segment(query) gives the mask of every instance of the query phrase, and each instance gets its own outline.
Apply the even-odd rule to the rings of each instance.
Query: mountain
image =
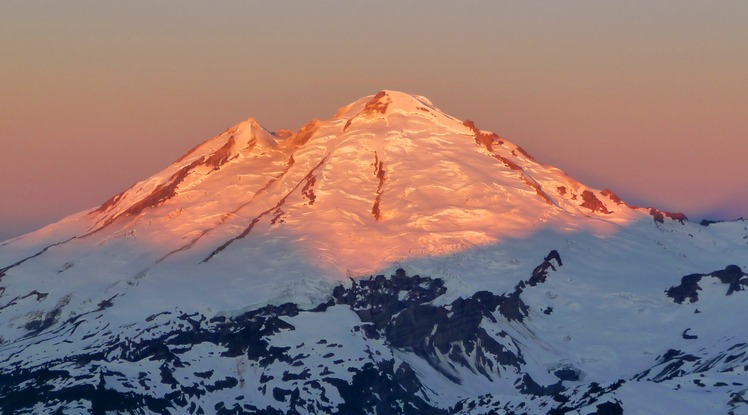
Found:
[[[273,414],[277,413],[486,414],[747,413],[748,335],[739,321],[747,306],[748,224],[742,221],[696,225],[681,214],[628,205],[609,190],[593,189],[538,161],[508,140],[441,112],[427,98],[384,90],[346,105],[327,121],[314,120],[297,132],[266,130],[251,118],[200,144],[165,169],[92,209],[0,245],[0,405],[5,413],[178,413]]]

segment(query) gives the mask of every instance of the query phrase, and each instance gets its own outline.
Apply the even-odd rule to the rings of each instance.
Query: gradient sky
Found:
[[[269,129],[297,129],[313,118],[329,118],[340,106],[385,88],[427,96],[446,113],[467,119],[522,146],[542,162],[559,167],[581,182],[597,188],[610,187],[629,203],[685,212],[688,216],[733,219],[748,213],[748,1],[578,1],[196,1],[6,1],[0,7],[0,240],[27,232],[99,203],[166,166],[194,146],[250,116]]]

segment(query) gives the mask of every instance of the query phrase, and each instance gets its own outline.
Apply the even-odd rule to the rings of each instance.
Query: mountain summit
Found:
[[[455,252],[472,246],[496,243],[507,238],[523,237],[540,229],[583,229],[604,235],[648,216],[651,211],[628,206],[609,191],[597,191],[572,179],[558,169],[538,163],[520,147],[503,138],[441,112],[426,98],[393,91],[382,91],[344,106],[329,121],[312,121],[296,133],[267,131],[251,118],[200,145],[161,172],[132,186],[91,212],[74,219],[86,228],[71,235],[97,241],[119,234],[130,234],[142,245],[147,245],[154,264],[179,258],[205,263],[220,255],[238,254],[252,246],[251,240],[282,237],[291,255],[301,255],[323,269],[360,274],[373,271],[399,258]],[[663,213],[651,209],[656,219],[663,221]],[[668,215],[683,220],[683,215]]]
[[[328,121],[313,120],[298,131],[268,131],[251,118],[204,142],[161,171],[94,208],[0,245],[0,413],[129,413],[308,414],[313,413],[432,414],[547,413],[622,414],[623,408],[634,413],[747,413],[745,376],[748,366],[748,335],[730,317],[745,314],[748,227],[742,222],[697,225],[681,214],[630,206],[610,191],[590,188],[552,167],[540,163],[511,141],[445,114],[423,97],[385,90],[342,107]]]

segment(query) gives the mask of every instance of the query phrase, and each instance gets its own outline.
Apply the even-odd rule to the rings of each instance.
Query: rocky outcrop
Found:
[[[581,206],[586,208],[594,212],[598,212],[606,214],[610,214],[611,213],[603,203],[596,197],[594,193],[588,190],[584,190],[581,195],[583,200]]]
[[[336,409],[336,413],[354,414],[359,413],[388,414],[426,413],[437,415],[447,414],[446,410],[435,407],[417,395],[423,387],[413,369],[404,362],[396,366],[393,361],[388,361],[378,365],[369,363],[355,373],[351,381],[336,380],[332,382],[345,402]]]
[[[371,212],[375,220],[379,222],[381,215],[381,209],[380,207],[382,194],[384,193],[384,186],[386,178],[386,172],[384,168],[384,162],[379,159],[377,154],[375,151],[374,170],[374,175],[378,178],[378,183],[376,191],[376,195],[374,203]]]
[[[620,204],[626,205],[626,204],[619,196],[612,192],[612,190],[606,188],[601,191],[601,195],[608,197],[610,199],[618,205],[622,205]]]
[[[540,264],[533,269],[531,276],[528,280],[519,282],[512,293],[501,295],[502,300],[499,306],[500,314],[510,321],[523,321],[524,318],[529,315],[529,307],[521,300],[521,295],[527,287],[534,287],[546,281],[549,269],[556,271],[555,267],[551,261],[555,260],[559,266],[562,266],[562,261],[560,255],[556,250],[551,250]],[[550,314],[551,309],[545,314]]]
[[[387,92],[383,90],[374,95],[365,105],[361,112],[350,118],[346,123],[343,129],[344,133],[349,128],[353,121],[358,117],[370,117],[379,114],[385,114],[389,105],[392,101]]]
[[[299,147],[305,144],[314,134],[318,130],[320,125],[320,120],[314,119],[301,128],[298,132],[294,133],[288,140],[290,146]]]
[[[470,120],[466,120],[462,123],[467,127],[474,133],[474,137],[475,143],[484,146],[489,152],[493,152],[493,145],[503,145],[504,141],[500,137],[494,133],[483,131],[476,127],[475,123]]]
[[[489,378],[498,374],[507,366],[517,371],[523,362],[516,346],[511,341],[506,345],[489,335],[480,325],[484,318],[496,322],[492,313],[503,303],[508,301],[506,296],[498,296],[486,291],[477,292],[470,298],[459,298],[444,307],[428,304],[446,292],[442,280],[419,276],[407,277],[401,268],[389,279],[382,275],[358,282],[354,281],[348,290],[339,285],[333,293],[336,303],[349,305],[364,322],[372,323],[373,327],[366,330],[367,336],[377,339],[384,338],[392,347],[409,351],[421,357],[446,377],[457,383],[461,380],[454,375],[450,367],[461,366],[480,373]]]
[[[443,280],[418,276],[406,276],[404,269],[398,269],[394,275],[388,278],[383,275],[360,280],[352,280],[351,286],[347,288],[341,285],[335,288],[332,294],[335,304],[343,304],[349,306],[359,317],[364,322],[372,323],[377,331],[383,330],[393,318],[397,314],[409,307],[426,304],[447,292]]]
[[[653,217],[654,221],[660,223],[664,223],[665,217],[675,220],[680,221],[678,222],[683,223],[688,220],[687,216],[685,214],[678,212],[672,212],[662,211],[658,209],[654,208],[649,208],[649,214]]]
[[[713,220],[703,219],[700,223],[701,226],[707,227],[713,224],[730,223],[744,222],[747,220],[742,217],[739,218],[734,220]]]
[[[548,387],[528,386],[535,382],[527,378],[523,378],[522,383],[528,385],[525,390],[529,391],[534,389],[541,394],[531,394],[531,399],[521,402],[507,400],[504,395],[497,395],[487,394],[475,399],[467,399],[459,401],[452,409],[451,413],[458,415],[482,415],[505,414],[509,415],[532,414],[560,415],[573,414],[606,415],[610,414],[617,415],[622,413],[623,403],[615,397],[615,392],[626,382],[622,379],[605,386],[594,382],[571,389],[563,390],[554,390],[555,386]]]
[[[294,304],[269,305],[232,317],[218,316],[210,318],[200,313],[164,312],[149,316],[135,335],[116,334],[103,328],[82,337],[94,343],[69,355],[40,365],[10,366],[0,373],[0,411],[9,413],[43,407],[49,403],[64,411],[113,412],[258,414],[349,413],[405,414],[410,413],[448,414],[447,408],[437,407],[423,395],[424,386],[411,365],[393,357],[395,353],[410,353],[456,384],[462,383],[461,373],[475,373],[489,381],[517,377],[517,392],[544,397],[563,392],[562,379],[552,385],[541,385],[522,373],[525,362],[520,345],[505,330],[486,329],[526,318],[529,308],[519,297],[529,281],[521,281],[513,293],[498,295],[484,290],[439,306],[434,302],[448,291],[441,279],[408,275],[400,268],[391,277],[379,275],[335,287],[329,300],[305,311]],[[281,342],[308,322],[319,328],[333,321],[326,314],[339,313],[342,306],[359,318],[349,326],[350,332],[367,339],[369,346],[358,350],[333,338],[290,344]],[[74,332],[97,320],[90,317],[114,305],[114,297],[100,301],[98,310],[58,323],[60,313],[53,310],[28,324],[31,336],[55,326],[55,333]],[[557,251],[551,251],[533,276],[541,284],[549,270],[562,263]],[[236,400],[221,400],[206,407],[202,398],[220,391],[222,396],[237,396]],[[245,385],[257,385],[252,391],[275,403],[259,405],[257,400],[248,396]],[[124,366],[141,368],[137,377],[117,371]],[[216,371],[228,363],[238,369]]]
[[[133,203],[123,211],[108,217],[94,230],[88,234],[99,231],[124,216],[135,216],[147,209],[161,205],[176,195],[178,187],[188,176],[200,167],[209,168],[209,172],[218,170],[235,156],[233,150],[236,143],[236,138],[232,134],[222,146],[211,154],[201,157],[182,167],[174,173],[164,182],[155,187],[152,191]],[[90,212],[90,214],[104,213],[116,206],[131,189],[112,197],[96,209]]]
[[[739,266],[735,265],[728,265],[725,269],[712,272],[708,274],[690,274],[682,277],[679,285],[670,287],[666,292],[667,296],[673,299],[673,301],[679,304],[683,303],[687,298],[691,304],[698,301],[698,292],[701,288],[698,283],[705,277],[713,277],[719,279],[721,283],[728,285],[726,295],[731,295],[737,291],[742,291],[748,284],[748,273],[743,272]]]
[[[167,311],[148,316],[141,327],[115,332],[97,324],[96,316],[117,304],[114,297],[99,301],[99,310],[47,324],[60,316],[52,310],[30,326],[29,348],[50,338],[86,340],[86,346],[55,358],[19,360],[0,369],[0,413],[108,413],[201,414],[308,414],[313,413],[428,414],[621,414],[625,405],[615,393],[626,382],[700,382],[697,374],[707,370],[734,371],[748,364],[748,345],[738,342],[722,352],[688,352],[673,348],[658,356],[650,368],[627,380],[622,379],[606,385],[585,381],[585,374],[573,364],[567,362],[549,367],[538,377],[539,366],[525,356],[526,338],[514,337],[518,331],[532,333],[527,318],[549,318],[524,302],[521,296],[547,282],[562,262],[559,252],[553,249],[511,292],[499,294],[483,290],[445,302],[446,284],[439,278],[409,276],[400,268],[391,276],[378,275],[334,287],[328,300],[306,310],[293,303],[268,305],[233,316],[207,316],[199,312]],[[467,378],[501,386],[503,392],[447,402],[433,399],[444,391],[430,390],[424,372],[456,387]],[[726,284],[743,281],[746,275],[734,266],[708,274]],[[32,292],[25,296],[30,302],[46,293]],[[686,331],[682,332],[685,340],[697,338]],[[516,395],[506,394],[506,388],[516,390]]]
[[[546,194],[538,183],[533,179],[527,176],[524,171],[519,165],[512,161],[506,158],[496,154],[493,157],[503,163],[507,167],[512,170],[516,171],[520,173],[520,177],[524,182],[528,186],[534,189],[536,193],[536,195],[546,203],[553,206],[553,202],[550,197]]]
[[[639,381],[646,380],[658,383],[675,381],[683,378],[683,383],[690,382],[698,384],[692,380],[699,380],[701,374],[710,371],[725,373],[735,372],[740,373],[745,372],[748,367],[748,343],[737,343],[733,344],[727,343],[725,350],[711,351],[701,348],[697,351],[687,352],[677,349],[669,349],[661,355],[657,357],[655,365],[635,376],[633,380]],[[675,387],[681,387],[677,382]]]
[[[277,221],[281,208],[289,197],[305,183],[307,192],[314,183],[315,172],[327,161],[327,156],[320,160],[318,164],[314,167],[283,197],[272,207],[262,212],[254,218],[244,230],[236,236],[230,239],[212,251],[207,257],[203,259],[203,263],[210,261],[216,255],[238,240],[245,238],[262,219],[272,213],[275,214],[275,221]],[[313,203],[317,196],[308,195],[310,199],[310,203]]]

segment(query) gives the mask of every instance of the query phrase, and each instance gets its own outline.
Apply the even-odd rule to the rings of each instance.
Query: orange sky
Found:
[[[748,218],[748,178],[744,162],[748,146],[748,3],[743,1],[563,1],[452,2],[448,1],[374,2],[206,2],[194,1],[175,2],[3,2],[0,6],[0,196],[0,240],[17,235],[94,205],[161,169],[200,142],[251,116],[270,129],[296,129],[312,118],[328,118],[341,106],[386,87],[426,96],[447,113],[471,120],[523,146],[541,162],[556,165],[587,185],[611,188],[630,203],[683,211],[691,217]]]

